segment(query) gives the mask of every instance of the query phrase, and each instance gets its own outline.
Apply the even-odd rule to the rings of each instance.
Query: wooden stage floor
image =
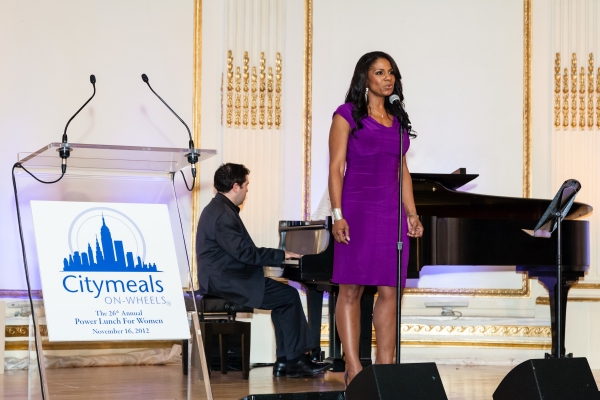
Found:
[[[87,399],[91,400],[118,399],[130,400],[139,399],[149,400],[186,399],[187,379],[182,376],[180,364],[165,366],[135,366],[55,369],[47,370],[50,382],[50,400],[63,400]],[[241,380],[241,372],[230,372],[224,376],[214,370],[211,375],[212,391],[215,400],[237,400],[251,394],[281,393],[343,390],[343,374],[329,372],[316,378],[304,379],[273,378],[269,367],[251,369],[249,381]],[[507,366],[471,366],[439,365],[438,367],[448,398],[452,400],[468,400],[491,399],[496,387],[511,368]],[[0,378],[0,400],[19,400],[27,398],[27,371],[6,371]],[[600,385],[600,370],[594,370],[595,381]],[[190,398],[200,399],[204,396],[194,395]]]

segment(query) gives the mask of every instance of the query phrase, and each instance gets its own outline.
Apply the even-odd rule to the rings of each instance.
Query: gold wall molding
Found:
[[[531,81],[531,67],[532,45],[532,0],[524,0],[524,19],[523,36],[524,40],[523,77],[523,165],[523,198],[531,198],[532,192],[532,127],[531,108],[532,104]]]
[[[588,57],[588,103],[587,124],[588,128],[593,128],[594,124],[594,56],[591,52]],[[597,122],[600,123],[600,121]]]
[[[566,302],[600,302],[600,298],[596,297],[568,297]],[[548,305],[550,304],[549,297],[545,296],[541,296],[537,298],[536,299],[536,305]]]
[[[166,340],[158,341],[121,341],[99,342],[50,342],[43,340],[43,350],[98,350],[121,349],[136,349],[159,348],[170,348],[174,345],[181,344],[181,341],[170,341]],[[5,342],[5,351],[28,351],[28,340],[21,340],[19,341],[9,341]]]
[[[401,339],[401,347],[425,347],[429,348],[444,347],[471,347],[521,349],[528,350],[551,350],[551,340],[537,341],[466,341],[456,340],[458,341],[444,340],[430,340],[408,339]],[[322,348],[329,346],[329,339],[323,339],[319,341]],[[376,348],[376,341],[374,338],[371,345]]]
[[[600,129],[600,68],[598,68],[598,73],[596,79],[596,91],[597,95],[596,106],[596,124],[598,129]]]
[[[194,143],[196,148],[201,148],[201,100],[202,54],[202,0],[195,0],[194,7],[194,40],[193,61],[194,63],[193,72],[192,120]],[[191,258],[189,261],[191,268],[191,279],[194,290],[199,287],[197,276],[197,269],[195,243],[196,239],[196,225],[200,215],[200,182],[202,163],[198,163],[197,168],[197,183],[192,192],[191,229]],[[185,290],[191,290],[189,283]]]
[[[304,34],[304,52],[303,95],[303,126],[302,130],[303,134],[302,157],[303,164],[302,185],[302,216],[303,220],[309,220],[311,209],[310,199],[311,189],[311,152],[312,130],[312,53],[313,31],[313,0],[304,0],[304,21],[305,25]]]
[[[124,349],[155,348],[169,348],[176,344],[181,344],[180,340],[135,341],[101,341],[79,342],[51,342],[47,340],[48,331],[46,325],[40,325],[40,333],[43,337],[43,350],[74,350],[89,349],[93,350],[102,349]],[[5,337],[13,339],[16,338],[29,338],[29,325],[7,325],[5,328]],[[10,340],[5,342],[5,350],[28,350],[28,340]]]
[[[28,337],[29,333],[29,327],[26,325],[8,325],[6,326],[5,327],[5,337],[7,338],[24,337]]]
[[[593,289],[600,289],[600,283],[585,283],[577,282],[572,285],[571,284],[571,289],[588,289],[586,290]]]
[[[530,326],[508,325],[477,325],[473,326],[467,325],[436,325],[414,324],[408,324],[402,323],[401,328],[402,334],[440,337],[439,336],[481,337],[526,338],[538,338],[540,339],[551,338],[551,326]],[[329,324],[322,324],[321,329],[321,336],[329,337]],[[374,338],[375,336],[375,331],[372,326],[372,332]]]
[[[529,298],[531,293],[530,281],[527,273],[522,273],[522,287],[519,289],[482,289],[460,288],[454,288],[450,289],[446,288],[441,289],[431,288],[406,288],[403,290],[403,294],[409,296],[460,296],[483,297],[514,298]]]
[[[554,69],[555,71],[554,80],[555,84],[554,93],[554,112],[555,116],[554,123],[556,129],[560,128],[561,122],[561,69],[561,58],[560,53],[556,53],[555,58],[555,65]]]
[[[401,330],[403,334],[412,334],[438,336],[485,336],[508,337],[524,337],[547,338],[551,338],[551,328],[548,326],[513,326],[509,325],[491,326],[482,325],[478,326],[439,326],[416,324],[402,324]]]

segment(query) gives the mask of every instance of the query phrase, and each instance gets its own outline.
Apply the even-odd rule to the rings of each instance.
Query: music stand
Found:
[[[564,182],[533,231],[529,230],[522,230],[532,236],[537,237],[550,238],[552,233],[558,228],[557,239],[557,280],[555,294],[555,299],[557,330],[557,342],[556,351],[551,354],[546,354],[546,358],[559,358],[564,357],[563,351],[564,333],[562,329],[562,315],[561,311],[562,287],[561,230],[562,221],[568,213],[573,203],[578,192],[581,188],[581,184],[576,180],[570,179]]]

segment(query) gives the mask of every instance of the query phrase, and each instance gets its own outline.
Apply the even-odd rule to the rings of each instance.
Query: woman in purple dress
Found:
[[[336,325],[344,350],[347,369],[345,378],[348,383],[362,369],[358,353],[360,329],[360,300],[365,285],[378,286],[378,296],[373,313],[377,342],[376,364],[392,364],[395,350],[398,220],[399,141],[402,133],[405,153],[409,146],[410,128],[401,125],[388,99],[394,93],[403,101],[401,77],[395,61],[384,52],[370,52],[361,57],[356,66],[345,101],[334,113],[329,139],[330,158],[329,179],[329,191],[334,218],[333,235],[336,241],[334,245],[334,269],[332,281],[339,284],[339,295],[336,308]],[[405,158],[403,158],[402,234],[403,250],[402,254],[403,288],[405,283],[409,251],[409,237],[421,237],[424,231],[417,214],[413,196],[412,183]]]

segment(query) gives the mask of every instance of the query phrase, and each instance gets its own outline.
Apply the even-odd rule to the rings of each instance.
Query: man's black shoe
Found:
[[[278,377],[285,376],[286,374],[286,362],[277,362],[277,360],[274,364],[273,369],[273,376]]]
[[[313,376],[321,372],[323,372],[331,368],[331,364],[327,363],[323,364],[318,364],[311,361],[306,357],[302,357],[297,363],[291,364],[286,364],[286,368],[285,372],[287,377],[292,378],[304,377]]]

